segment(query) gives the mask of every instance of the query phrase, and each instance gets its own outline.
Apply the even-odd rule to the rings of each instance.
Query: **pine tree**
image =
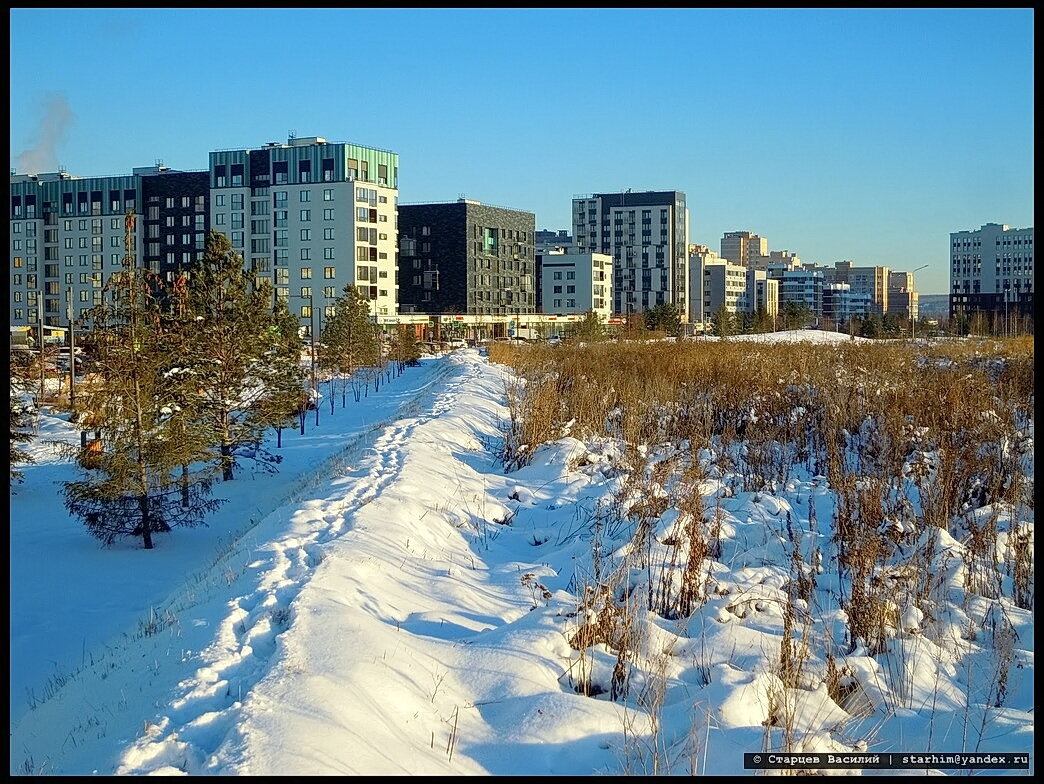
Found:
[[[404,371],[405,367],[418,365],[421,355],[420,343],[413,328],[408,325],[401,325],[391,334],[389,356],[396,365],[399,375]]]
[[[23,482],[23,474],[15,465],[34,462],[32,456],[17,445],[31,442],[35,436],[26,429],[32,425],[33,406],[26,400],[25,395],[31,385],[29,371],[29,352],[12,352],[10,362],[10,482]]]
[[[94,352],[94,380],[79,390],[77,424],[101,437],[79,451],[80,464],[87,470],[86,479],[64,483],[64,499],[69,512],[83,519],[90,533],[109,545],[121,536],[141,537],[144,549],[154,548],[153,533],[170,531],[175,526],[198,526],[222,501],[209,498],[210,476],[204,469],[185,476],[182,469],[206,459],[209,434],[195,419],[194,400],[185,396],[177,380],[180,360],[169,341],[173,325],[161,305],[160,284],[153,274],[134,265],[133,240],[129,229],[123,270],[113,275],[105,289],[110,299],[89,311]],[[128,213],[128,222],[132,227],[133,213]]]
[[[677,336],[680,332],[680,312],[677,306],[672,303],[668,302],[657,305],[650,309],[645,311],[644,316],[646,329],[651,331],[661,330],[670,336]]]
[[[591,342],[596,342],[605,339],[607,335],[607,328],[605,323],[595,311],[592,309],[584,313],[580,320],[575,324],[572,335],[580,340]]]
[[[366,381],[354,377],[359,368],[379,365],[381,352],[376,326],[370,319],[370,303],[358,288],[349,284],[345,286],[342,296],[335,300],[333,317],[328,318],[322,332],[318,355],[319,367],[338,374],[342,380],[342,406],[345,379],[351,380],[356,401],[360,400]]]
[[[715,313],[711,333],[716,336],[724,338],[736,333],[735,314],[727,309],[723,303]]]
[[[304,387],[299,322],[281,302],[273,304],[273,291],[267,280],[259,280],[254,272],[244,268],[243,260],[225,235],[212,229],[207,236],[203,257],[191,267],[179,306],[183,312],[182,322],[190,343],[188,372],[200,398],[199,413],[216,435],[219,464],[224,482],[234,479],[234,470],[245,458],[261,469],[272,472],[281,458],[260,446],[267,428],[286,425],[298,409]]]

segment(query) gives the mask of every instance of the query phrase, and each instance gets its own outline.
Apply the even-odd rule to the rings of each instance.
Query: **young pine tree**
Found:
[[[595,311],[592,309],[587,311],[575,325],[573,332],[575,338],[588,342],[595,342],[603,340],[607,337],[607,328],[605,323]]]
[[[15,465],[33,463],[33,457],[18,445],[32,442],[34,435],[26,429],[32,424],[31,417],[32,407],[25,396],[31,386],[29,371],[29,359],[28,352],[12,352],[10,364],[10,482],[23,482],[24,476]]]
[[[343,378],[350,378],[359,368],[377,365],[380,361],[380,345],[376,328],[370,317],[370,303],[355,286],[346,285],[342,295],[334,304],[334,315],[327,320],[322,332],[318,360],[321,368],[338,374]],[[362,387],[355,386],[355,398],[359,401]]]
[[[108,301],[94,307],[89,314],[95,357],[93,381],[79,390],[77,424],[100,435],[100,450],[80,449],[79,457],[87,478],[65,483],[65,504],[71,513],[83,519],[89,531],[108,545],[121,536],[141,537],[144,549],[154,548],[153,534],[181,526],[198,526],[222,501],[209,498],[210,478],[204,470],[186,476],[182,469],[206,459],[209,433],[196,419],[193,398],[185,396],[176,380],[181,362],[170,344],[172,325],[157,295],[160,283],[148,271],[135,267],[130,235],[123,270],[114,274],[107,285]]]
[[[301,345],[298,321],[282,303],[274,303],[271,285],[243,267],[243,260],[225,235],[212,229],[207,236],[203,257],[191,268],[183,298],[183,326],[189,330],[186,347],[192,382],[201,400],[199,406],[201,415],[215,434],[223,481],[231,481],[241,460],[248,459],[263,470],[273,471],[281,458],[260,446],[267,428],[285,425],[297,409],[303,390],[304,371],[300,359]]]

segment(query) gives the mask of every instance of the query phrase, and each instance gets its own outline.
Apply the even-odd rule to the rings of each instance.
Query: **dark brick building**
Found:
[[[400,313],[521,314],[536,312],[535,213],[486,205],[473,200],[461,199],[453,203],[398,205],[399,256],[398,267],[399,307]]]

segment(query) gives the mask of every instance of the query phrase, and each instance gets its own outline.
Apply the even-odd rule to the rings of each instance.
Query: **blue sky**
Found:
[[[827,264],[846,259],[913,271],[922,294],[948,290],[948,234],[994,221],[1022,228],[1033,224],[1033,10],[1027,9],[831,10],[827,9],[11,9],[11,167],[31,160],[81,176],[121,174],[159,160],[176,169],[204,169],[211,149],[254,147],[287,137],[288,131],[388,149],[400,154],[400,202],[452,201],[461,196],[536,213],[537,228],[570,228],[571,199],[578,194],[632,190],[684,190],[690,210],[690,240],[718,249],[723,232],[748,229],[768,238],[771,249],[795,251],[804,261]]]

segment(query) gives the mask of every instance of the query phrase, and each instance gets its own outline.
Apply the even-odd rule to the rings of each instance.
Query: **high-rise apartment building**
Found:
[[[134,210],[135,263],[168,278],[180,269],[187,269],[204,251],[206,233],[212,228],[226,234],[250,267],[273,283],[276,292],[310,326],[312,307],[327,316],[346,285],[356,285],[370,298],[374,316],[394,316],[397,312],[396,278],[398,157],[396,153],[316,137],[290,138],[286,144],[271,142],[258,149],[212,151],[208,170],[181,172],[161,166],[135,168],[130,176],[75,178],[65,173],[11,175],[11,324],[67,324],[70,300],[74,317],[83,317],[89,307],[101,301],[106,280],[123,264],[125,212]]]
[[[950,233],[950,317],[965,314],[1002,314],[1006,311],[1023,315],[1031,315],[1033,311],[1033,228],[1017,229],[1001,224],[989,223],[976,230]]]
[[[276,295],[307,323],[313,306],[321,317],[332,315],[333,304],[347,285],[357,286],[370,299],[373,316],[391,316],[397,313],[396,275],[398,176],[398,154],[388,151],[341,142],[329,142],[321,137],[290,137],[286,144],[271,142],[258,149],[221,150],[210,153],[210,205],[212,226],[227,235],[248,266],[273,283]]]
[[[762,257],[768,255],[768,239],[748,231],[725,232],[720,242],[720,257],[728,260],[735,264],[750,268],[765,268],[760,262]]]
[[[486,205],[469,198],[449,203],[399,205],[399,257],[398,274],[401,312],[483,314],[527,314],[536,312],[535,268],[535,213]]]
[[[682,315],[682,321],[688,321],[688,212],[684,193],[680,191],[658,191],[594,194],[572,199],[573,239],[580,251],[612,255],[614,275],[614,313],[621,315],[640,312],[665,303],[673,303]]]
[[[164,274],[180,266],[189,266],[202,252],[204,235],[208,228],[206,172],[178,172],[159,165],[134,169],[131,175],[89,178],[75,177],[65,172],[11,175],[10,189],[10,325],[65,326],[71,317],[83,318],[89,308],[101,303],[108,278],[123,267],[128,211],[136,214],[129,226],[135,264]]]

